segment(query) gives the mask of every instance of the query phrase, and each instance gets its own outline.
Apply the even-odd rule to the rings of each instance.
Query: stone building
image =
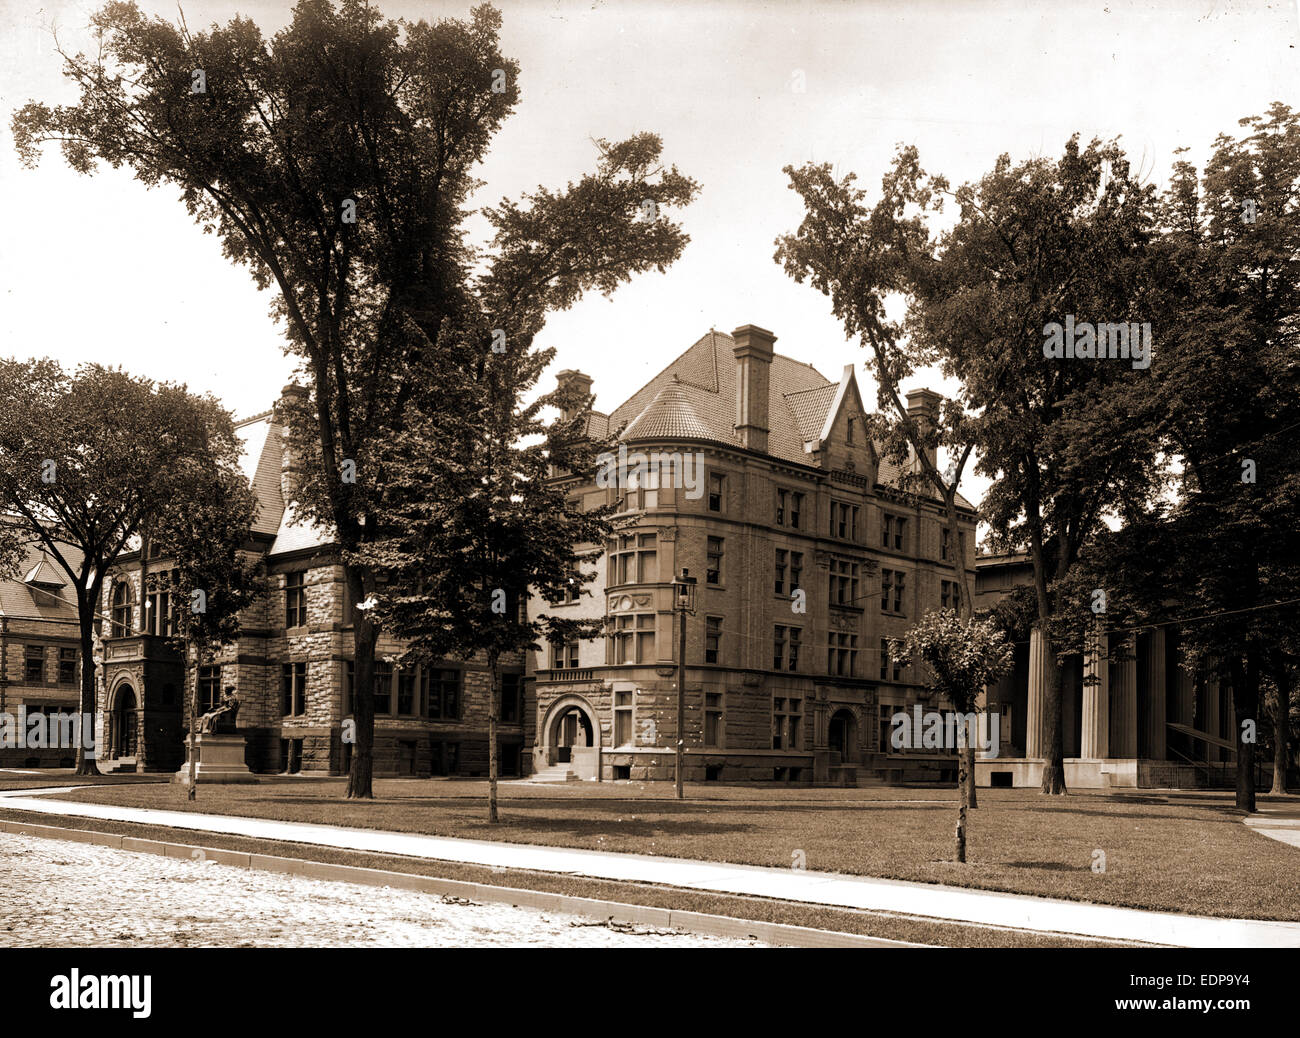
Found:
[[[99,707],[103,716],[104,770],[176,771],[182,765],[191,685],[196,681],[199,713],[212,709],[225,686],[234,686],[241,700],[237,725],[246,738],[248,766],[254,771],[344,774],[350,766],[351,744],[342,740],[343,722],[353,711],[351,606],[342,568],[328,533],[296,518],[287,501],[292,459],[285,447],[285,427],[276,408],[237,423],[245,448],[243,466],[260,506],[246,549],[263,559],[269,592],[241,617],[241,638],[202,666],[186,669],[166,637],[170,612],[189,603],[171,603],[166,594],[149,594],[149,573],[167,570],[170,561],[150,550],[147,537],[134,550],[120,556],[104,588],[102,629],[104,661]],[[487,775],[488,670],[481,661],[448,660],[431,667],[400,668],[395,664],[402,643],[382,635],[377,650],[375,689],[375,774],[380,776]],[[525,699],[522,661],[503,661],[499,772],[503,777],[523,775],[532,760],[523,747],[531,744],[533,711]]]
[[[1228,782],[1235,757],[1235,717],[1230,690],[1206,669],[1194,676],[1179,666],[1179,632],[1177,626],[1161,626],[1142,631],[1100,635],[1095,651],[1067,656],[1062,667],[1062,704],[1065,776],[1067,787],[1198,787]],[[1043,702],[1045,677],[1041,635],[1035,630],[1026,641],[1015,645],[1015,667],[987,692],[989,709],[1000,715],[1002,727],[997,756],[975,761],[979,785],[1038,787],[1047,738]],[[1026,553],[979,557],[976,563],[976,610],[988,610],[1017,586],[1032,584],[1033,567]]]
[[[17,572],[0,581],[0,713],[26,717],[36,714],[68,713],[78,711],[80,684],[80,649],[78,620],[74,594],[65,574],[39,546],[30,544]],[[0,767],[46,767],[71,766],[75,757],[75,747],[15,746],[0,749]],[[62,546],[63,555],[74,567],[80,564],[80,554],[70,547]]]
[[[851,365],[835,383],[801,361],[774,352],[775,335],[749,324],[728,335],[711,330],[611,413],[593,413],[590,430],[601,438],[618,431],[621,458],[648,463],[616,487],[601,486],[591,475],[563,477],[574,508],[621,500],[627,523],[607,545],[591,546],[585,567],[597,577],[576,600],[547,610],[608,618],[606,638],[550,647],[531,661],[537,708],[535,768],[557,778],[668,779],[673,776],[676,718],[674,574],[686,570],[699,581],[686,639],[686,779],[853,784],[864,778],[948,778],[956,775],[952,752],[892,751],[888,718],[928,698],[915,673],[889,660],[884,641],[901,636],[924,612],[955,604],[956,565],[974,574],[975,511],[962,499],[961,544],[949,545],[940,501],[897,490],[898,472],[882,461],[865,430],[867,413]],[[923,420],[933,420],[939,395],[920,389],[908,395],[908,407]],[[569,370],[558,377],[589,390],[591,378]]]

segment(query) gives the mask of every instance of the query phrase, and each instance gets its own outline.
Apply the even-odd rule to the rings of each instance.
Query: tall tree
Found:
[[[942,397],[933,420],[920,420],[904,402],[902,383],[919,368],[939,362],[939,355],[922,340],[908,337],[903,322],[888,317],[888,307],[896,297],[914,301],[918,281],[923,278],[935,247],[923,218],[925,211],[939,208],[947,183],[942,177],[928,178],[920,166],[915,147],[901,148],[891,169],[882,177],[880,202],[868,208],[864,191],[855,187],[856,177],[851,172],[836,181],[829,163],[784,168],[792,187],[804,202],[805,216],[796,232],[778,238],[775,258],[796,282],[808,282],[828,297],[847,334],[869,350],[865,367],[876,383],[879,408],[871,431],[883,458],[898,467],[900,490],[941,498],[958,593],[957,612],[963,620],[973,617],[973,594],[959,522],[957,492],[977,437],[977,420],[966,412],[959,398]],[[966,747],[968,807],[977,807],[973,746]],[[948,452],[949,462],[941,472],[936,460],[940,446]]]
[[[488,212],[497,233],[490,249],[479,253],[467,241],[468,196],[479,184],[471,174],[519,98],[518,65],[499,51],[499,12],[479,5],[468,20],[391,22],[362,0],[300,0],[289,25],[267,41],[250,20],[238,18],[202,33],[143,15],[133,3],[110,3],[93,18],[99,37],[96,56],[64,55],[64,72],[82,90],[78,104],[56,108],[29,102],[12,119],[16,146],[24,162],[36,163],[43,142],[58,140],[71,167],[89,174],[99,161],[129,166],[146,185],[175,184],[195,221],[220,237],[227,258],[249,268],[258,287],[277,289],[273,308],[302,364],[308,394],[289,418],[301,468],[293,501],[302,516],[330,529],[340,551],[351,597],[356,688],[371,688],[379,627],[373,610],[364,608],[378,589],[364,546],[389,536],[390,482],[384,455],[431,365],[426,359],[471,327],[491,333],[479,347],[528,344],[548,310],[563,308],[592,287],[607,292],[636,273],[666,267],[687,241],[668,211],[691,200],[697,185],[659,162],[661,141],[647,133],[604,148],[594,171],[559,192],[540,190]],[[348,788],[349,797],[372,797],[373,702],[360,694],[355,703],[356,742]],[[473,383],[472,362],[438,365],[442,379]]]
[[[961,618],[952,609],[928,613],[899,641],[894,641],[892,651],[900,660],[924,662],[932,675],[930,687],[947,699],[961,715],[974,713],[979,695],[987,685],[996,681],[1013,663],[1013,650],[996,622],[990,619]],[[959,753],[959,811],[955,837],[956,861],[966,862],[968,796],[966,774],[968,763],[966,752]],[[959,750],[965,747],[973,748],[976,725],[972,724],[969,731],[964,717],[958,729]]]
[[[1152,190],[1136,183],[1117,144],[1092,141],[1084,148],[1072,137],[1059,160],[1041,158],[1015,164],[1004,154],[988,175],[953,192],[958,207],[957,224],[938,236],[926,230],[931,213],[941,213],[948,182],[924,174],[912,149],[902,149],[882,186],[882,202],[867,215],[849,181],[834,183],[824,170],[801,187],[824,254],[842,248],[851,260],[831,282],[814,269],[814,282],[829,285],[837,313],[850,331],[886,346],[877,365],[887,383],[902,350],[919,364],[936,363],[960,384],[957,407],[945,408],[954,448],[976,452],[977,470],[994,481],[980,508],[995,547],[1027,549],[1033,562],[1038,619],[1046,665],[1043,793],[1065,793],[1059,653],[1046,629],[1058,606],[1052,588],[1076,563],[1080,548],[1108,513],[1147,508],[1156,480],[1152,446],[1126,436],[1151,406],[1140,390],[1143,373],[1125,360],[1048,357],[1043,344],[1050,324],[1141,321],[1149,318],[1144,251],[1152,221]],[[888,295],[899,292],[907,302],[906,347],[884,315]],[[926,466],[926,476],[948,502],[956,487]]]
[[[187,509],[194,520],[205,514],[203,501],[190,501],[198,482],[219,479],[222,472],[235,474],[241,447],[229,416],[212,397],[196,397],[177,385],[159,384],[98,365],[86,365],[70,376],[51,360],[0,360],[0,506],[20,520],[25,535],[36,540],[68,577],[76,595],[82,660],[79,708],[84,717],[95,713],[94,621],[108,567],[127,545],[153,523],[175,523],[178,512]],[[93,757],[78,747],[77,775],[99,774]]]

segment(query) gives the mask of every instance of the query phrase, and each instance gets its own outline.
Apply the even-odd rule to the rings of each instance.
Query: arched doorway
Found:
[[[558,711],[553,723],[551,743],[557,749],[557,763],[569,763],[573,758],[573,749],[578,748],[588,748],[594,745],[593,726],[585,710],[573,704],[565,710]]]
[[[843,763],[857,763],[857,726],[853,711],[841,708],[830,717],[828,729],[828,746],[831,753],[831,765]]]
[[[113,711],[112,757],[117,758],[137,756],[138,742],[138,710],[136,696],[132,687],[128,685],[124,685],[119,688]]]

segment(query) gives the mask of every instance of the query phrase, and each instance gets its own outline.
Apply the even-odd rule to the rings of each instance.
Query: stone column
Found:
[[[1166,665],[1166,635],[1163,626],[1153,629],[1148,640],[1148,655],[1145,661],[1148,701],[1146,705],[1149,731],[1149,758],[1156,760],[1167,759],[1166,736],[1166,684],[1167,680]]]
[[[1111,689],[1110,754],[1112,758],[1137,758],[1137,698],[1136,691],[1137,663],[1131,642],[1123,649],[1130,657],[1116,663],[1115,676]]]
[[[1030,640],[1025,748],[1026,758],[1040,758],[1044,756],[1047,748],[1049,735],[1045,730],[1045,695],[1048,661],[1045,651],[1045,639],[1040,629],[1034,628],[1031,633]]]
[[[1106,635],[1098,631],[1093,648],[1085,654],[1083,667],[1081,754],[1083,759],[1103,759],[1109,756],[1109,666],[1106,657]]]

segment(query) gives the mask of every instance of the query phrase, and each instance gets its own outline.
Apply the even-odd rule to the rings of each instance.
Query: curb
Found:
[[[599,920],[685,930],[703,935],[756,940],[777,946],[833,948],[922,948],[928,945],[792,925],[610,901],[429,876],[130,837],[118,834],[0,820],[0,832],[106,846],[124,851],[190,860],[211,861],[219,864],[330,881],[391,888],[505,904],[539,910],[563,912]]]

